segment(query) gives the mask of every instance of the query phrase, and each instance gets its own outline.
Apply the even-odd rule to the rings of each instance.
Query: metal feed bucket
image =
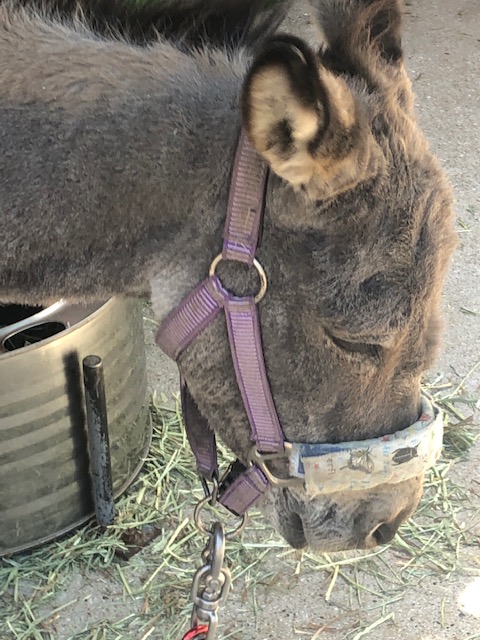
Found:
[[[89,519],[93,512],[82,368],[82,359],[93,353],[103,358],[114,493],[118,496],[134,480],[142,465],[150,444],[151,430],[148,407],[142,309],[139,301],[113,298],[104,303],[93,305],[72,305],[61,301],[33,315],[31,309],[0,305],[0,556],[32,547],[61,535]]]

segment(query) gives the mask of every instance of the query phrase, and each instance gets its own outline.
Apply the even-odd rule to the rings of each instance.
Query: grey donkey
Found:
[[[242,126],[270,168],[261,247],[258,256],[268,273],[269,287],[260,309],[266,365],[275,404],[288,441],[335,442],[364,439],[394,432],[414,423],[420,412],[420,378],[432,362],[439,338],[441,289],[455,242],[451,191],[417,124],[401,46],[401,6],[397,0],[317,0],[311,7],[320,32],[317,52],[299,38],[277,34],[245,46],[190,48],[161,39],[146,47],[94,33],[79,21],[66,23],[11,4],[0,6],[0,301],[47,305],[61,297],[76,300],[104,299],[112,295],[149,296],[159,322],[206,275],[210,262],[220,249],[235,148]],[[301,489],[276,489],[269,496],[277,528],[291,545],[326,551],[369,547],[390,541],[400,524],[413,513],[421,496],[423,477],[371,489],[308,499]],[[244,461],[250,446],[250,430],[234,375],[224,320],[220,316],[182,356],[179,365],[198,407],[224,442]],[[252,272],[221,262],[218,273],[226,287],[238,294],[254,293],[258,284]],[[275,23],[274,13],[266,16],[264,25]]]

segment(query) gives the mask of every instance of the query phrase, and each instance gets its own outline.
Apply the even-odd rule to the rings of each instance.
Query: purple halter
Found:
[[[250,424],[254,443],[249,456],[250,467],[246,468],[239,462],[234,463],[220,485],[218,501],[236,515],[242,515],[274,484],[284,486],[304,483],[296,477],[283,480],[273,477],[266,465],[266,461],[288,456],[289,446],[282,431],[272,397],[265,367],[257,306],[267,290],[267,280],[264,270],[255,258],[264,204],[264,195],[268,168],[248,141],[246,134],[241,132],[232,176],[222,252],[213,261],[207,278],[196,287],[163,321],[156,336],[157,345],[176,362],[180,355],[216,317],[224,309],[230,345],[237,381]],[[210,481],[218,476],[215,436],[196,406],[184,380],[181,380],[182,407],[188,438],[197,462],[197,468],[202,478]],[[255,267],[260,277],[261,289],[255,297],[236,297],[225,289],[216,275],[216,267],[221,260],[233,260]]]
[[[285,441],[273,401],[265,367],[257,306],[267,291],[267,280],[264,270],[255,258],[263,210],[267,168],[242,131],[238,146],[232,178],[222,252],[213,260],[208,276],[168,315],[159,328],[156,340],[159,347],[176,362],[180,355],[218,315],[224,309],[230,345],[236,377],[251,428],[253,444],[248,457],[248,468],[236,460],[218,486],[218,469],[215,436],[190,394],[185,381],[181,379],[181,396],[187,435],[196,459],[198,471],[204,482],[213,481],[216,499],[235,515],[243,515],[270,487],[303,486],[309,496],[338,491],[364,489],[384,483],[395,483],[420,474],[435,462],[441,451],[443,428],[442,414],[426,396],[422,397],[422,413],[418,421],[402,431],[369,440],[331,444],[290,443]],[[256,268],[261,280],[260,292],[254,297],[236,297],[225,289],[216,275],[216,267],[221,260],[238,261]],[[269,460],[287,458],[290,476],[286,479],[276,478],[266,466]],[[358,473],[358,460],[365,460],[370,474]]]

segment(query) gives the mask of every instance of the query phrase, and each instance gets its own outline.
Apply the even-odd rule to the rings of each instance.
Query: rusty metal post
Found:
[[[90,456],[90,463],[92,482],[92,489],[96,518],[99,525],[106,526],[113,523],[115,515],[115,506],[113,492],[110,448],[108,430],[108,424],[102,359],[94,354],[84,357],[83,365],[86,405],[86,411]]]

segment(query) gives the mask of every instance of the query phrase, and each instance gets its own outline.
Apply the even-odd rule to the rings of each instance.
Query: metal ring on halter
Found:
[[[201,512],[210,501],[210,496],[206,496],[198,502],[195,508],[194,513],[194,521],[197,528],[203,535],[207,536],[211,535],[211,531],[206,529],[201,518]],[[225,539],[232,539],[241,533],[245,527],[247,523],[248,517],[245,513],[241,518],[241,520],[237,527],[229,531],[225,532]]]
[[[292,444],[288,442],[284,442],[284,450],[280,452],[270,453],[262,453],[258,451],[257,445],[253,445],[250,450],[248,456],[248,463],[261,469],[261,470],[266,477],[270,484],[274,487],[282,488],[287,487],[303,487],[305,484],[305,479],[296,477],[280,478],[274,475],[267,465],[267,461],[272,461],[284,458],[288,459],[291,454],[292,448]]]
[[[267,277],[264,269],[257,259],[255,257],[253,260],[253,265],[257,271],[260,279],[260,288],[254,299],[256,304],[257,304],[262,300],[266,293],[268,285]],[[212,279],[216,274],[216,269],[219,263],[224,259],[221,252],[212,262],[209,271],[209,275]]]

